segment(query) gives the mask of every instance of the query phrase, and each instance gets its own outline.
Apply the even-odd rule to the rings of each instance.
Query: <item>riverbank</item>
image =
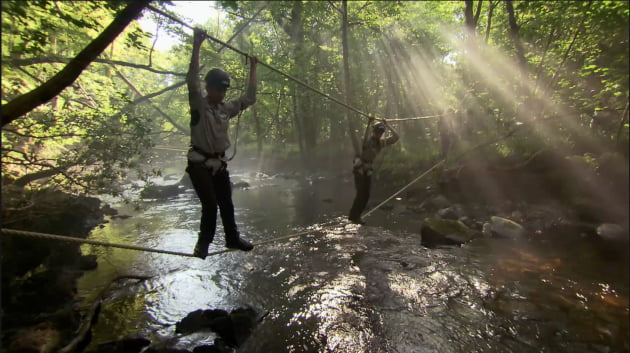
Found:
[[[77,301],[77,292],[76,281],[86,271],[93,269],[97,266],[96,256],[82,256],[79,244],[55,241],[30,237],[2,234],[2,346],[10,352],[18,352],[30,349],[44,349],[62,346],[71,340],[81,320],[81,315],[75,308]],[[71,195],[60,192],[47,190],[34,192],[11,188],[10,186],[3,186],[2,210],[3,228],[45,233],[67,235],[80,238],[86,238],[90,231],[104,222],[104,216],[113,212],[97,198]]]

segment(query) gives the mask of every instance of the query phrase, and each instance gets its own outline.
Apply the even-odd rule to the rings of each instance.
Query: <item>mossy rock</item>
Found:
[[[462,222],[458,220],[436,218],[435,216],[430,218],[425,218],[424,223],[426,225],[435,231],[441,234],[446,235],[452,234],[455,235],[462,235],[472,238],[477,232],[467,226]]]

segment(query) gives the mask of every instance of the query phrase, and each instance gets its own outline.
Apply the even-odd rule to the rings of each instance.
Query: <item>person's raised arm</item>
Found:
[[[206,36],[203,30],[195,28],[193,31],[193,43],[192,54],[188,72],[186,78],[187,85],[189,93],[189,102],[193,119],[194,121],[195,113],[199,115],[200,104],[203,100],[203,95],[201,89],[199,70],[199,63],[200,47]]]
[[[393,144],[399,140],[399,136],[398,134],[392,127],[385,118],[383,121],[387,127],[388,127],[392,134],[385,140],[385,145],[389,145]]]
[[[257,85],[256,70],[258,61],[257,57],[253,56],[247,56],[250,64],[249,76],[247,85],[246,90],[244,94],[238,98],[230,102],[229,109],[230,113],[230,117],[236,116],[239,112],[254,104],[256,101],[256,95]]]
[[[368,123],[366,127],[363,139],[362,144],[365,144],[366,140],[367,142],[370,136],[370,127],[373,123],[374,122],[374,118],[373,117],[369,117],[368,119]]]

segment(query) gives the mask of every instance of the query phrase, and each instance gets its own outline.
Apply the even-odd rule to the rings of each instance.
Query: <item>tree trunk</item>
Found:
[[[58,174],[67,169],[66,167],[52,167],[54,168],[47,169],[32,173],[24,175],[15,180],[12,184],[19,187],[23,187],[32,182],[40,179],[54,176]]]
[[[487,45],[488,42],[491,28],[493,12],[495,7],[498,5],[499,1],[495,2],[490,1],[488,13],[488,17],[487,22],[486,31],[484,40]]]
[[[620,144],[621,134],[624,124],[628,119],[629,111],[629,105],[627,102],[623,113],[619,122],[615,139],[617,146],[621,145]]]
[[[296,136],[299,149],[301,155],[304,156],[305,152],[303,134],[301,121],[298,110],[298,103],[299,105],[297,94],[297,84],[294,84],[293,87],[292,103],[294,123],[296,128]]]
[[[521,41],[520,42],[519,28],[516,22],[513,6],[512,0],[506,0],[506,7],[508,15],[508,19],[510,31],[510,36],[512,37],[513,43],[515,47],[516,54],[519,65],[520,71],[523,79],[526,78],[526,61]]]
[[[264,135],[263,137],[262,129],[259,116],[257,113],[257,106],[255,103],[252,107],[252,113],[255,124],[256,135],[257,143],[257,156],[260,157],[262,153],[262,149],[263,145],[262,146]]]
[[[475,29],[478,24],[479,19],[482,7],[483,0],[479,0],[477,4],[477,7],[474,15],[473,22]]]
[[[7,124],[47,102],[58,94],[68,86],[72,84],[87,66],[127,27],[129,23],[135,19],[148,4],[149,0],[137,0],[129,3],[126,8],[119,13],[109,26],[58,73],[44,84],[32,91],[18,97],[7,103],[2,106],[2,126]]]
[[[472,0],[465,0],[465,8],[464,12],[465,20],[465,27],[467,31],[470,35],[474,35],[475,31],[475,26],[473,14],[473,9],[474,5]]]
[[[348,19],[347,0],[342,0],[342,22],[341,26],[342,38],[343,72],[344,78],[345,102],[348,106],[352,103],[351,84],[350,78],[349,59],[348,27]],[[355,154],[356,155],[360,153],[360,148],[358,139],[356,135],[356,125],[352,122],[353,114],[346,108],[345,113],[348,129],[348,135],[350,136]]]

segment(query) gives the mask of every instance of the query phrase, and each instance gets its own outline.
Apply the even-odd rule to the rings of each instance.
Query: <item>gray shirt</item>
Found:
[[[383,147],[391,145],[399,139],[395,136],[390,136],[386,138],[375,139],[369,136],[363,143],[361,157],[361,161],[365,169],[370,169],[377,155]]]
[[[207,154],[220,154],[226,151],[230,145],[228,134],[229,119],[239,114],[239,112],[254,104],[256,100],[256,85],[248,85],[247,89],[244,95],[234,100],[213,105],[209,104],[206,99],[202,94],[198,77],[193,77],[190,75],[187,79],[189,90],[189,101],[191,113],[191,145],[196,148]]]

